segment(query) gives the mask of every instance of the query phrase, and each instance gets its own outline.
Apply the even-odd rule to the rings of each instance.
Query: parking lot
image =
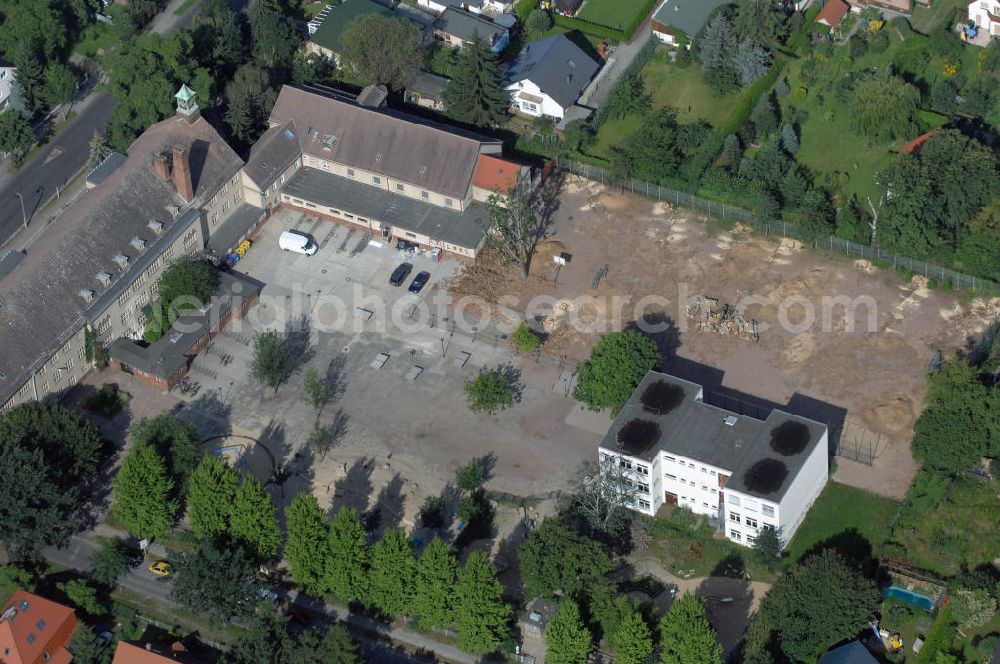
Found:
[[[527,497],[564,489],[580,463],[593,457],[603,421],[590,421],[567,395],[564,367],[519,357],[506,344],[449,331],[432,318],[405,315],[415,304],[444,296],[435,286],[460,266],[447,258],[439,263],[424,255],[400,255],[393,247],[370,245],[355,256],[350,254],[362,232],[354,232],[344,251],[338,252],[348,229],[296,214],[278,214],[266,224],[250,251],[234,268],[264,283],[261,299],[244,321],[234,321],[196,358],[189,377],[200,385],[196,395],[184,397],[183,413],[197,423],[205,437],[229,435],[232,440],[247,441],[248,467],[257,475],[284,468],[284,486],[275,498],[284,505],[306,487],[334,510],[345,503],[363,510],[380,505],[386,525],[411,525],[424,497],[442,491],[458,466],[493,452],[496,461],[489,488]],[[286,330],[302,360],[298,370],[276,393],[258,384],[247,372],[254,333],[266,329]],[[508,364],[523,386],[521,402],[511,410],[494,416],[474,415],[467,408],[463,384],[483,367],[494,367]],[[313,367],[336,385],[337,396],[317,419],[334,432],[336,446],[325,457],[309,453],[304,446],[317,418],[302,389],[305,372]],[[288,227],[312,234],[321,248],[312,257],[281,251],[276,238]],[[404,258],[415,266],[403,287],[391,287],[388,282],[391,272]],[[409,294],[404,286],[422,269],[431,273],[431,281],[420,295]]]

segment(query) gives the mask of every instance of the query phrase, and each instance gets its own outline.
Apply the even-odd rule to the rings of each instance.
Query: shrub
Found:
[[[552,24],[552,19],[548,12],[540,8],[532,11],[528,16],[524,24],[526,31],[533,36],[542,34],[551,28]]]
[[[519,350],[529,353],[534,352],[541,346],[541,339],[526,323],[522,323],[515,331],[512,336],[513,343],[517,346]]]
[[[883,31],[881,31],[871,37],[869,43],[869,47],[872,52],[878,54],[884,53],[889,48],[889,36]]]
[[[515,401],[515,390],[509,379],[498,370],[491,371],[483,369],[477,376],[464,384],[469,407],[475,413],[483,412],[490,414],[511,408]]]
[[[802,86],[798,86],[795,91],[795,96],[799,101],[803,101],[807,98],[808,94],[808,90]]]

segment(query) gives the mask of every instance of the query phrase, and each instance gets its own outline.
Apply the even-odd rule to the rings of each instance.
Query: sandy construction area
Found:
[[[450,284],[454,295],[476,294],[493,301],[504,295],[518,299],[520,310],[550,295],[529,311],[549,333],[547,352],[581,360],[601,334],[644,319],[648,323],[666,323],[654,334],[665,354],[665,370],[700,382],[721,401],[752,415],[754,408],[778,406],[828,422],[841,447],[836,479],[886,495],[901,498],[917,469],[908,449],[913,425],[922,407],[927,366],[936,350],[948,354],[967,346],[1000,310],[1000,299],[968,299],[959,294],[931,291],[923,277],[911,279],[841,256],[829,256],[802,248],[796,241],[755,236],[740,228],[712,232],[706,218],[639,197],[625,195],[578,177],[567,181],[548,236],[535,257],[529,279],[523,282],[516,272],[485,259]],[[688,298],[701,295],[740,307],[745,317],[756,320],[761,332],[757,343],[711,331],[699,332],[697,322],[686,315]],[[556,271],[553,254],[570,253],[569,263]],[[595,276],[605,264],[609,269],[594,289]],[[875,460],[870,464],[853,461],[843,455]]]

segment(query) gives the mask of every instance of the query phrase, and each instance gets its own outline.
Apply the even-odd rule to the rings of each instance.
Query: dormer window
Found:
[[[148,223],[148,228],[154,232],[154,234],[158,235],[162,232],[163,226],[162,222],[153,220]]]
[[[131,240],[130,245],[138,251],[142,251],[145,248],[146,242],[145,240],[139,237],[135,237]]]
[[[127,267],[129,262],[129,258],[123,254],[119,254],[114,256],[113,260],[123,271]]]
[[[94,291],[89,289],[83,289],[77,294],[82,298],[88,303],[92,301],[94,295]]]
[[[107,286],[110,284],[112,276],[110,273],[104,272],[99,272],[96,276],[97,281],[103,286]]]

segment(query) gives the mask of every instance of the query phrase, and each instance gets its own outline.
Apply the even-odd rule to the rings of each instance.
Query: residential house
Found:
[[[474,186],[477,167],[487,155],[503,162],[509,171],[522,171],[521,165],[501,159],[501,141],[384,107],[382,95],[372,95],[367,89],[356,97],[324,88],[283,86],[269,119],[270,127],[293,126],[301,155],[301,167],[279,187],[280,206],[297,209],[323,218],[360,227],[385,240],[397,238],[467,258],[476,258],[485,238],[482,223],[487,190]],[[256,170],[255,155],[251,155],[247,170]]]
[[[515,61],[509,67],[506,74],[506,87],[511,93],[513,107],[519,112],[536,117],[549,117],[561,120],[569,108],[573,107],[601,67],[598,62],[562,33],[547,38],[525,44]]]
[[[751,546],[762,529],[780,529],[784,543],[789,541],[828,480],[828,434],[826,425],[774,409],[762,420],[734,413],[705,402],[702,386],[662,373],[649,371],[616,418],[598,449],[601,460],[620,464],[637,488],[636,502],[630,508],[652,516],[664,505],[681,506],[711,518],[731,541]]]
[[[727,4],[727,0],[664,0],[655,11],[652,18],[651,25],[653,35],[663,42],[670,45],[677,45],[682,36],[687,37],[689,41],[693,39],[711,13],[721,5]]]
[[[985,34],[992,38],[1000,36],[1000,0],[975,0],[968,5],[968,13],[969,21],[973,22],[980,32]]]
[[[439,14],[444,12],[448,7],[464,10],[475,14],[498,15],[513,12],[513,0],[417,0],[417,5]]]
[[[10,63],[0,59],[0,112],[6,110],[8,106],[12,86],[15,80],[15,76],[16,68]]]
[[[831,649],[824,654],[820,659],[818,664],[879,664],[880,660],[876,658],[866,646],[859,639]]]
[[[832,29],[837,27],[851,9],[851,6],[844,0],[827,0],[827,1],[815,18],[815,22],[827,26]]]
[[[193,92],[184,85],[177,95],[177,114],[150,127],[129,147],[126,158],[66,210],[55,225],[44,234],[24,253],[10,253],[0,258],[0,411],[29,400],[39,400],[72,387],[90,368],[86,346],[88,333],[105,346],[118,337],[139,338],[144,328],[147,304],[156,297],[159,275],[173,259],[203,251],[210,240],[242,206],[244,189],[241,185],[242,160],[200,114]]]
[[[485,42],[494,54],[500,54],[508,45],[510,36],[508,30],[495,23],[487,17],[451,7],[447,7],[435,23],[434,37],[443,43],[455,48],[459,48],[472,44],[477,37]]]
[[[19,589],[0,615],[0,664],[67,664],[73,660],[72,654],[67,650],[78,622],[73,609],[42,597]]]
[[[170,647],[169,652],[165,653],[146,643],[144,647],[123,641],[118,641],[112,664],[195,664],[202,661],[191,654],[183,641],[175,641]]]
[[[406,87],[404,93],[404,102],[437,111],[444,111],[444,91],[450,79],[427,72],[420,72]]]
[[[583,0],[543,0],[542,7],[555,14],[570,17],[576,17],[583,4]]]

